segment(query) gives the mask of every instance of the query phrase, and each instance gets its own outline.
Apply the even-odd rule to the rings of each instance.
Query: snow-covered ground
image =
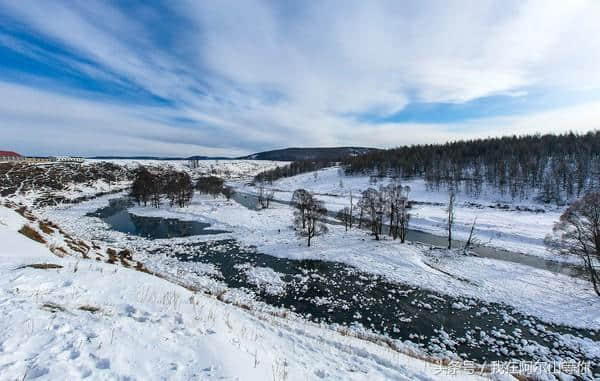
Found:
[[[18,163],[4,164],[0,170],[0,193],[5,197],[0,197],[10,201],[29,206],[52,205],[94,197],[100,194],[118,191],[128,188],[130,184],[130,176],[127,170],[119,167],[115,168],[102,162],[85,162],[81,164],[65,163],[55,162],[57,163]]]
[[[456,239],[463,240],[467,239],[472,222],[477,218],[475,233],[482,242],[490,246],[501,248],[516,252],[539,256],[556,261],[575,262],[576,258],[558,256],[548,251],[543,242],[546,235],[551,234],[553,225],[559,218],[563,208],[535,203],[530,200],[513,200],[507,195],[502,196],[495,192],[488,191],[476,198],[467,196],[462,192],[458,196],[453,235]],[[384,178],[373,184],[368,176],[345,176],[337,166],[278,180],[267,186],[275,190],[275,198],[289,201],[294,190],[303,188],[315,193],[326,205],[328,209],[336,211],[350,204],[350,193],[352,193],[356,204],[362,190],[387,184],[395,179]],[[427,191],[423,179],[400,180],[401,185],[408,185],[411,189],[409,199],[416,202],[411,212],[410,228],[442,236],[446,236],[446,214],[444,207],[448,200],[447,192]],[[256,193],[255,186],[245,185],[240,190]],[[509,210],[498,208],[496,204],[507,205]],[[518,211],[525,208],[538,211]]]
[[[158,277],[113,264],[67,256],[60,258],[49,251],[47,247],[16,232],[28,221],[10,209],[0,206],[0,314],[0,379],[5,380],[40,379],[81,379],[182,380],[235,379],[239,380],[372,379],[422,380],[475,379],[479,377],[419,360],[377,345],[310,324],[258,313],[254,314],[176,285]],[[23,266],[50,263],[60,267],[51,269],[29,268]],[[274,274],[255,273],[259,280]]]
[[[231,378],[236,379],[295,379],[449,379],[448,373],[436,374],[427,363],[335,332],[331,327],[319,327],[295,317],[284,319],[273,316],[273,310],[254,307],[248,312],[166,281],[189,285],[213,292],[220,289],[228,293],[220,300],[237,301],[244,297],[215,280],[216,269],[208,264],[187,262],[184,266],[173,257],[152,252],[166,240],[152,240],[116,232],[99,219],[84,215],[108,204],[108,200],[122,195],[105,196],[73,205],[46,208],[39,213],[57,223],[72,236],[109,246],[135,249],[134,258],[166,279],[99,261],[68,257],[57,258],[41,245],[15,233],[25,221],[9,209],[0,207],[0,240],[7,248],[0,251],[0,310],[6,317],[0,324],[0,375],[9,374],[11,379],[37,375],[55,379],[55,368],[78,379],[88,374],[94,378],[183,379]],[[600,304],[589,283],[583,280],[505,261],[465,256],[416,244],[403,244],[390,240],[374,241],[365,231],[353,230],[345,232],[342,226],[331,226],[328,235],[314,239],[310,248],[292,229],[292,208],[275,202],[270,209],[249,210],[236,202],[196,195],[190,207],[133,207],[131,214],[201,221],[230,233],[168,239],[174,250],[190,242],[232,238],[263,253],[281,258],[326,260],[346,263],[389,280],[454,296],[502,303],[543,321],[594,330],[600,326]],[[488,195],[475,200],[463,200],[456,213],[458,239],[477,215],[479,237],[494,236],[490,244],[547,257],[542,240],[561,210],[546,207],[544,214],[488,208],[500,200]],[[357,200],[359,192],[371,185],[368,177],[343,177],[335,167],[274,182],[277,198],[288,201],[295,188],[310,189],[334,211],[349,203],[350,190]],[[256,172],[281,163],[248,161],[220,162],[206,165],[192,174],[224,174],[221,165],[229,166],[227,180],[239,190],[254,192],[248,181]],[[267,267],[239,267],[248,282],[270,294],[280,294],[286,285],[280,274]],[[443,206],[418,204],[412,212],[411,227],[443,235]],[[410,199],[430,203],[445,203],[446,194],[426,191],[421,180],[402,183],[412,187]],[[589,358],[600,359],[600,349],[595,341],[564,334],[568,346],[590,354]],[[57,262],[62,269],[16,269],[22,264]],[[101,308],[93,313],[78,309],[84,305]],[[120,164],[137,167],[138,161]],[[172,165],[160,160],[156,165]]]
[[[453,296],[467,296],[489,301],[507,304],[526,314],[535,316],[546,322],[569,325],[575,327],[597,329],[600,325],[600,304],[589,283],[584,280],[533,268],[529,266],[497,260],[459,255],[447,255],[418,244],[404,244],[391,240],[374,241],[366,232],[357,230],[345,232],[343,226],[330,226],[330,232],[325,236],[315,238],[310,248],[306,246],[305,240],[297,237],[291,226],[293,210],[287,205],[276,204],[268,209],[256,211],[243,207],[236,202],[196,195],[191,205],[183,208],[165,206],[159,209],[148,207],[133,207],[129,212],[144,216],[158,216],[207,222],[214,228],[230,231],[219,238],[235,238],[244,245],[255,246],[259,252],[282,258],[301,259],[316,259],[343,262],[368,272],[381,275],[390,280],[426,288]],[[89,239],[103,239],[121,246],[138,247],[151,252],[156,242],[139,237],[129,236],[109,229],[102,221],[83,216],[87,213],[105,205],[112,196],[107,196],[61,210],[48,210],[46,215],[51,215],[70,231]],[[173,263],[151,255],[146,260],[158,265],[158,269],[168,272]],[[215,236],[194,236],[194,240],[213,240]],[[174,242],[187,242],[190,238],[181,238]]]

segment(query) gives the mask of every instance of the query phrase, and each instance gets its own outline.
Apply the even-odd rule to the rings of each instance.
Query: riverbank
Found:
[[[188,208],[173,208],[166,206],[159,209],[153,208],[133,207],[130,212],[137,215],[193,220],[211,224],[211,228],[231,231],[221,238],[236,238],[242,245],[255,247],[260,252],[280,258],[325,260],[345,263],[367,272],[379,275],[389,280],[432,290],[452,296],[466,296],[492,302],[502,303],[513,307],[525,314],[534,316],[548,323],[562,324],[578,328],[595,329],[600,325],[600,304],[588,281],[525,266],[497,260],[467,256],[440,250],[431,250],[423,245],[405,244],[390,240],[375,241],[364,231],[352,230],[346,233],[342,226],[330,226],[330,233],[322,237],[317,237],[310,248],[306,247],[306,242],[297,236],[291,226],[293,210],[285,205],[274,204],[271,208],[258,211],[249,210],[235,202],[196,195]],[[100,238],[114,242],[134,242],[140,239],[109,230],[102,222],[83,216],[87,213],[107,204],[109,197],[104,197],[91,202],[83,203],[66,209],[49,211],[52,215],[75,232],[94,239]],[[212,236],[195,236],[193,241],[203,241],[216,239]],[[185,239],[175,239],[175,243],[184,243]],[[153,243],[145,243],[149,251]]]
[[[538,203],[531,199],[514,200],[508,195],[503,195],[484,189],[481,195],[474,197],[459,193],[456,208],[453,236],[459,240],[467,240],[473,221],[477,218],[475,234],[485,245],[524,254],[533,255],[559,262],[576,263],[579,258],[557,255],[547,250],[544,241],[546,235],[551,234],[553,225],[559,218],[565,207]],[[355,206],[360,196],[360,192],[370,187],[377,187],[396,181],[411,188],[409,198],[413,203],[410,224],[411,228],[443,237],[446,236],[446,218],[444,209],[448,197],[447,192],[427,190],[423,179],[405,179],[378,178],[374,184],[370,176],[345,176],[339,167],[331,167],[316,171],[278,180],[266,186],[275,191],[275,198],[290,201],[294,189],[303,188],[316,194],[317,198],[323,201],[328,209],[335,212],[350,204],[350,194],[352,193]],[[253,193],[257,192],[256,187],[248,184],[235,183],[239,190]]]

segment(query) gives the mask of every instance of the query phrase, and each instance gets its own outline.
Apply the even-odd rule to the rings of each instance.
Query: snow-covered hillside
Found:
[[[279,166],[288,164],[288,162],[263,160],[198,160],[196,163],[197,167],[192,168],[187,160],[128,160],[124,159],[104,160],[89,159],[88,163],[108,162],[133,169],[142,166],[168,167],[189,172],[192,176],[209,175],[219,176],[229,181],[246,181],[251,180],[253,176],[263,171]]]

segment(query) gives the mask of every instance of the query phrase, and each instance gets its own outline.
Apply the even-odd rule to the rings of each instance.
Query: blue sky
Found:
[[[146,2],[94,1],[20,2],[0,0],[0,127],[2,148],[29,154],[126,155],[238,155],[287,146],[361,145],[383,147],[500,135],[590,130],[600,128],[600,30],[594,15],[600,14],[600,2],[592,0],[556,1],[493,1],[463,2],[425,1],[412,3],[391,1],[323,1],[315,2],[239,1],[200,2],[191,0]]]

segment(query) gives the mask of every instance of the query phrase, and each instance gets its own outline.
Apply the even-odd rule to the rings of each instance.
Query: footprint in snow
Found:
[[[110,367],[110,360],[105,358],[106,359],[100,359],[96,364],[96,368],[101,369],[109,369]]]

